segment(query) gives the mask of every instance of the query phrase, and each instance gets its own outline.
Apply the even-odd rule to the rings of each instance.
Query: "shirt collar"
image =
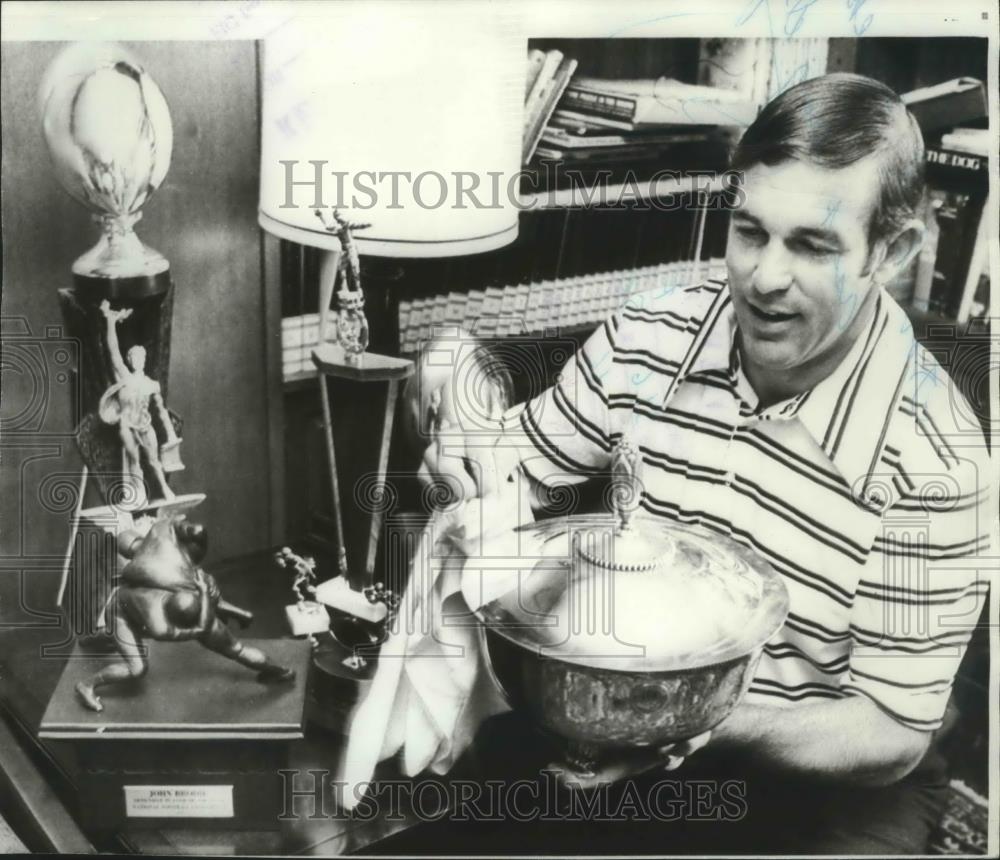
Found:
[[[869,503],[869,484],[884,445],[889,423],[901,395],[915,344],[910,324],[902,310],[883,290],[879,293],[873,318],[843,360],[831,374],[810,390],[764,410],[763,417],[788,420],[797,417],[850,488],[854,496]],[[685,362],[684,378],[700,373],[731,376],[740,369],[732,362],[737,332],[735,313],[726,288],[706,319],[707,330],[701,338],[695,338]]]

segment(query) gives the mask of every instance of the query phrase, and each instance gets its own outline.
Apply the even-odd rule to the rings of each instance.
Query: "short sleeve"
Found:
[[[566,363],[551,387],[529,401],[509,409],[503,417],[503,434],[499,444],[518,450],[517,459],[529,476],[542,483],[577,483],[605,470],[609,462],[612,449],[608,397],[604,381],[613,368],[614,331],[619,323],[617,314],[599,327]]]
[[[842,688],[868,697],[899,722],[914,729],[932,731],[940,727],[956,672],[986,600],[991,568],[987,553],[990,541],[990,471],[982,460],[963,459],[950,471],[918,481],[882,517],[882,525],[860,578],[851,615],[851,646],[848,674]]]

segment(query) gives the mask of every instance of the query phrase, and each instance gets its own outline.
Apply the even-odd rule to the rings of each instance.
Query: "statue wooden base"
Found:
[[[42,720],[38,736],[72,744],[79,764],[79,815],[84,828],[103,831],[137,828],[212,827],[224,829],[278,829],[284,800],[280,769],[287,768],[290,745],[303,737],[305,704],[311,649],[308,642],[292,640],[249,641],[298,674],[293,684],[260,684],[254,672],[202,647],[198,642],[150,643],[149,672],[141,680],[103,689],[104,712],[89,712],[75,697],[75,684],[118,655],[85,655],[78,646],[68,662]]]

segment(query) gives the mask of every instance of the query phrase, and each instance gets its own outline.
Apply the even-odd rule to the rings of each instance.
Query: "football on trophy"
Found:
[[[99,243],[75,262],[73,272],[84,276],[117,278],[154,275],[169,268],[165,257],[140,243],[132,228],[141,215],[141,207],[163,181],[170,164],[173,134],[168,105],[159,87],[125,48],[113,43],[80,43],[70,45],[56,56],[44,74],[38,93],[43,132],[58,180],[70,195],[91,210],[104,229]]]

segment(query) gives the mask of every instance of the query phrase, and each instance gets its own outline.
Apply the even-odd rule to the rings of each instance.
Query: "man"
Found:
[[[784,578],[791,599],[788,621],[767,645],[745,702],[710,735],[678,748],[609,764],[597,779],[621,781],[659,762],[672,769],[707,741],[680,773],[706,759],[706,774],[745,777],[750,825],[733,826],[720,841],[703,829],[686,849],[864,853],[921,852],[930,823],[926,777],[917,768],[942,722],[956,669],[985,596],[988,581],[972,559],[988,546],[990,470],[981,436],[959,426],[951,386],[926,383],[930,367],[941,384],[947,377],[914,340],[905,314],[882,289],[920,249],[924,227],[915,215],[922,194],[923,145],[918,127],[897,96],[879,82],[840,73],[800,83],[767,105],[736,147],[732,168],[742,173],[740,201],[731,216],[727,252],[728,281],[638,295],[589,339],[551,390],[505,414],[495,459],[515,458],[535,486],[572,482],[606,471],[614,441],[627,435],[641,450],[644,510],[733,537],[763,555]],[[468,492],[492,492],[489,468],[468,479],[436,447],[428,451],[427,471],[455,475]],[[446,379],[426,372],[424,389],[442,386]],[[678,842],[643,849],[672,853]]]

